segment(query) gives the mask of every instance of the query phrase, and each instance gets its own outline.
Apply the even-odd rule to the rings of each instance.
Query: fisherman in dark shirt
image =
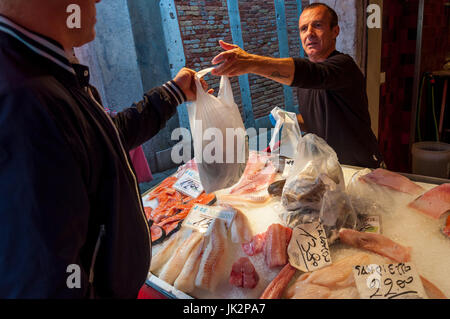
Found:
[[[221,47],[226,50],[213,59],[212,64],[222,63],[211,74],[218,75],[237,76],[248,73],[253,73],[271,79],[280,83],[298,88],[299,111],[304,119],[308,133],[313,133],[325,139],[330,146],[336,151],[341,164],[375,168],[382,165],[382,159],[374,133],[372,132],[364,77],[359,68],[351,57],[336,50],[336,40],[340,31],[337,14],[327,5],[320,3],[314,3],[305,8],[299,20],[299,25],[301,41],[308,58],[273,58],[249,54],[237,46],[220,41]]]

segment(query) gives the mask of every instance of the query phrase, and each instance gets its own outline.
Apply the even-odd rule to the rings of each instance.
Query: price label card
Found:
[[[358,265],[353,267],[353,273],[357,288],[362,299],[427,299],[420,277],[413,264],[409,263],[399,263],[395,264],[390,264],[378,265],[374,264],[368,265]]]
[[[173,188],[182,193],[193,198],[197,198],[203,191],[203,187],[201,184],[198,172],[190,169],[187,169],[174,185]]]
[[[191,228],[207,235],[209,234],[210,227],[215,219],[219,218],[225,221],[227,228],[230,228],[236,213],[236,211],[231,210],[223,208],[224,207],[209,206],[197,204],[193,207],[182,225]]]
[[[366,232],[380,234],[381,232],[381,227],[380,216],[373,215],[369,215],[363,220],[361,228],[358,230],[361,232]]]
[[[310,272],[332,264],[329,248],[325,232],[321,223],[315,221],[314,223],[304,224],[296,226],[293,230],[292,237],[288,247],[289,262],[294,267],[304,272]]]
[[[282,176],[283,178],[287,178],[289,175],[289,174],[295,163],[295,160],[293,159],[286,159],[285,162],[285,164]]]

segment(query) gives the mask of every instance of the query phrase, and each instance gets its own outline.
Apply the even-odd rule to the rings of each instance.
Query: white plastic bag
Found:
[[[211,193],[215,191],[230,187],[238,182],[245,169],[248,157],[248,138],[245,129],[238,107],[234,101],[231,84],[227,76],[222,76],[221,79],[219,92],[217,97],[204,91],[199,79],[214,69],[208,68],[197,73],[196,80],[197,96],[195,102],[188,106],[188,111],[191,130],[194,143],[194,157],[197,164],[200,178],[203,187],[206,193]]]
[[[284,156],[292,159],[296,157],[295,156],[297,150],[297,146],[301,138],[301,132],[296,115],[295,113],[285,111],[278,107],[276,107],[270,112],[276,122],[275,128],[269,145],[274,154],[274,146],[278,139],[280,140],[280,146],[278,150],[280,156]]]

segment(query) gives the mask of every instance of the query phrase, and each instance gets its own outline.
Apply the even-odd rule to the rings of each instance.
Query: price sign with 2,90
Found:
[[[374,264],[368,265],[358,265],[353,267],[353,272],[357,288],[362,299],[423,299],[428,298],[423,287],[422,282],[413,264],[409,263],[399,263],[397,264],[390,264],[378,265]]]

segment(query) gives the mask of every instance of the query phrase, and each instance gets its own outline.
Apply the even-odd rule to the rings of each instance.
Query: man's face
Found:
[[[75,4],[79,5],[81,14],[81,28],[68,29],[71,39],[73,43],[73,47],[78,47],[83,45],[94,40],[96,34],[95,30],[96,18],[96,3],[98,3],[102,0],[66,0],[63,2],[67,2],[66,9],[69,4]],[[66,13],[66,17],[69,17],[70,13]]]
[[[331,52],[335,50],[336,39],[339,34],[339,26],[331,27],[330,28],[331,16],[326,7],[320,6],[304,11],[299,20],[299,24],[300,36],[303,48],[310,59],[315,62],[326,59]]]

